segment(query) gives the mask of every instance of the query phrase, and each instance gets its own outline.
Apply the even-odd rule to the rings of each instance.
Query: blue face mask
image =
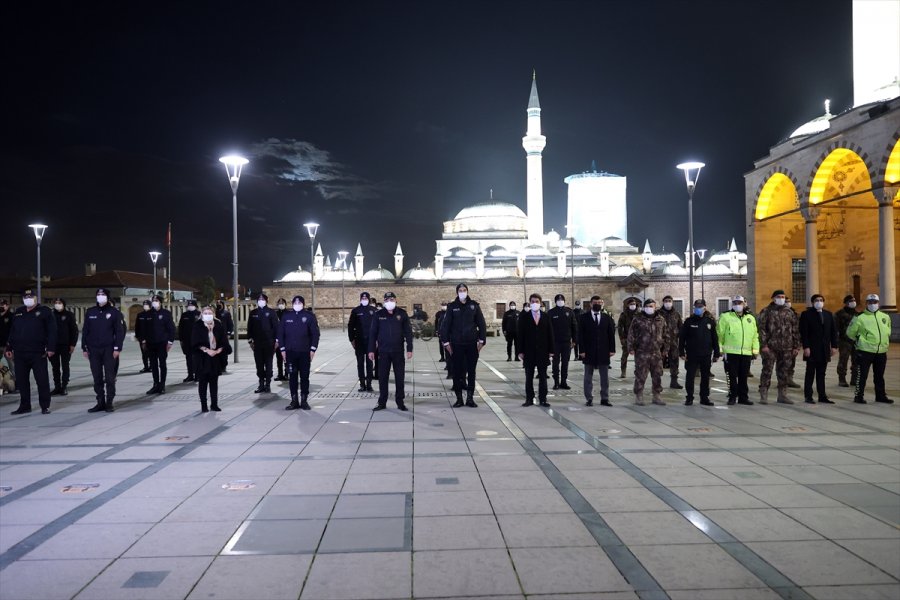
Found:
[[[703,315],[705,309],[701,307],[695,307],[693,310],[693,314],[699,317]]]

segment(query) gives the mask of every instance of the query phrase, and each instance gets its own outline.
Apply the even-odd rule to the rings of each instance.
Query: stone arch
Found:
[[[810,173],[806,187],[807,194],[802,207],[807,211],[828,201],[843,198],[857,206],[867,206],[877,202],[872,192],[872,183],[876,176],[874,168],[870,166],[868,154],[857,144],[843,140],[831,143],[822,154]]]
[[[805,251],[805,229],[803,223],[799,223],[790,229],[784,237],[782,243],[782,250],[801,250]]]
[[[891,186],[896,188],[893,200],[896,202],[900,201],[900,130],[898,130],[893,137],[885,152],[884,159],[878,173],[885,186]]]
[[[800,207],[797,180],[795,176],[787,169],[783,167],[776,167],[771,170],[757,189],[756,200],[754,207],[754,220],[758,221],[775,215],[794,210]]]

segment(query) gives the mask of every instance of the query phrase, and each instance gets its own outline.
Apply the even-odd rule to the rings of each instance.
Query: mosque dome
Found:
[[[632,274],[637,272],[636,268],[630,265],[620,265],[610,270],[610,276],[617,277],[625,277]]]
[[[730,275],[731,273],[729,268],[723,264],[719,263],[706,263],[697,270],[705,276],[713,276]]]
[[[377,268],[367,271],[362,277],[362,281],[395,281],[395,277],[393,273],[386,269],[385,269],[379,264]]]
[[[526,271],[526,278],[559,278],[560,276],[556,269],[545,265],[542,262],[541,265]]]
[[[334,269],[328,270],[322,273],[320,280],[324,282],[339,282],[343,279],[345,281],[355,281],[355,278],[351,270],[346,269]]]
[[[461,234],[473,232],[527,232],[527,216],[521,209],[514,205],[508,203],[490,202],[464,208],[455,216],[453,220],[444,222],[444,234]]]
[[[526,256],[531,257],[551,257],[553,256],[544,246],[537,244],[526,246],[526,247],[522,249],[522,253]]]
[[[825,114],[814,119],[802,125],[789,135],[790,139],[812,135],[828,130],[830,127],[830,120],[833,116],[830,112],[830,100],[825,100]]]
[[[679,276],[688,275],[688,270],[684,267],[679,264],[673,263],[668,263],[662,270],[663,275],[672,275]]]
[[[301,265],[297,271],[293,271],[286,274],[282,277],[279,281],[283,283],[300,282],[309,282],[311,279],[311,272],[303,270]]]
[[[473,269],[453,268],[444,271],[440,280],[457,280],[462,282],[476,279],[476,275]]]
[[[492,279],[511,278],[517,276],[515,270],[511,268],[491,268],[485,270],[482,279]]]
[[[428,268],[423,268],[419,263],[415,268],[408,270],[402,277],[403,280],[425,281],[436,281],[437,278],[432,270]]]
[[[513,258],[518,257],[516,253],[509,250],[503,246],[497,245],[492,245],[485,249],[484,252],[485,256],[489,258]]]
[[[601,242],[601,249],[604,245],[607,251],[613,253],[634,252],[638,249],[631,245],[628,241],[618,237],[612,236],[603,239]]]
[[[655,253],[652,257],[652,262],[657,263],[680,263],[682,258],[672,253],[668,253],[666,254],[662,254],[656,255]]]
[[[602,272],[599,267],[581,264],[575,267],[575,278],[588,277],[602,277]],[[573,269],[569,268],[566,273],[566,277],[571,278]]]

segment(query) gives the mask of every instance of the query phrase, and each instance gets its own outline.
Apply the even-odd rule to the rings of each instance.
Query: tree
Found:
[[[204,305],[210,305],[218,299],[218,295],[214,278],[211,276],[207,276],[200,281],[199,290],[199,295]]]

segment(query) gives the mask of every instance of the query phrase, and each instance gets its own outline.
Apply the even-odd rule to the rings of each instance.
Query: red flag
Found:
[[[168,226],[167,234],[166,239],[166,245],[167,249],[171,249],[172,235],[171,227],[171,223],[169,223]]]

